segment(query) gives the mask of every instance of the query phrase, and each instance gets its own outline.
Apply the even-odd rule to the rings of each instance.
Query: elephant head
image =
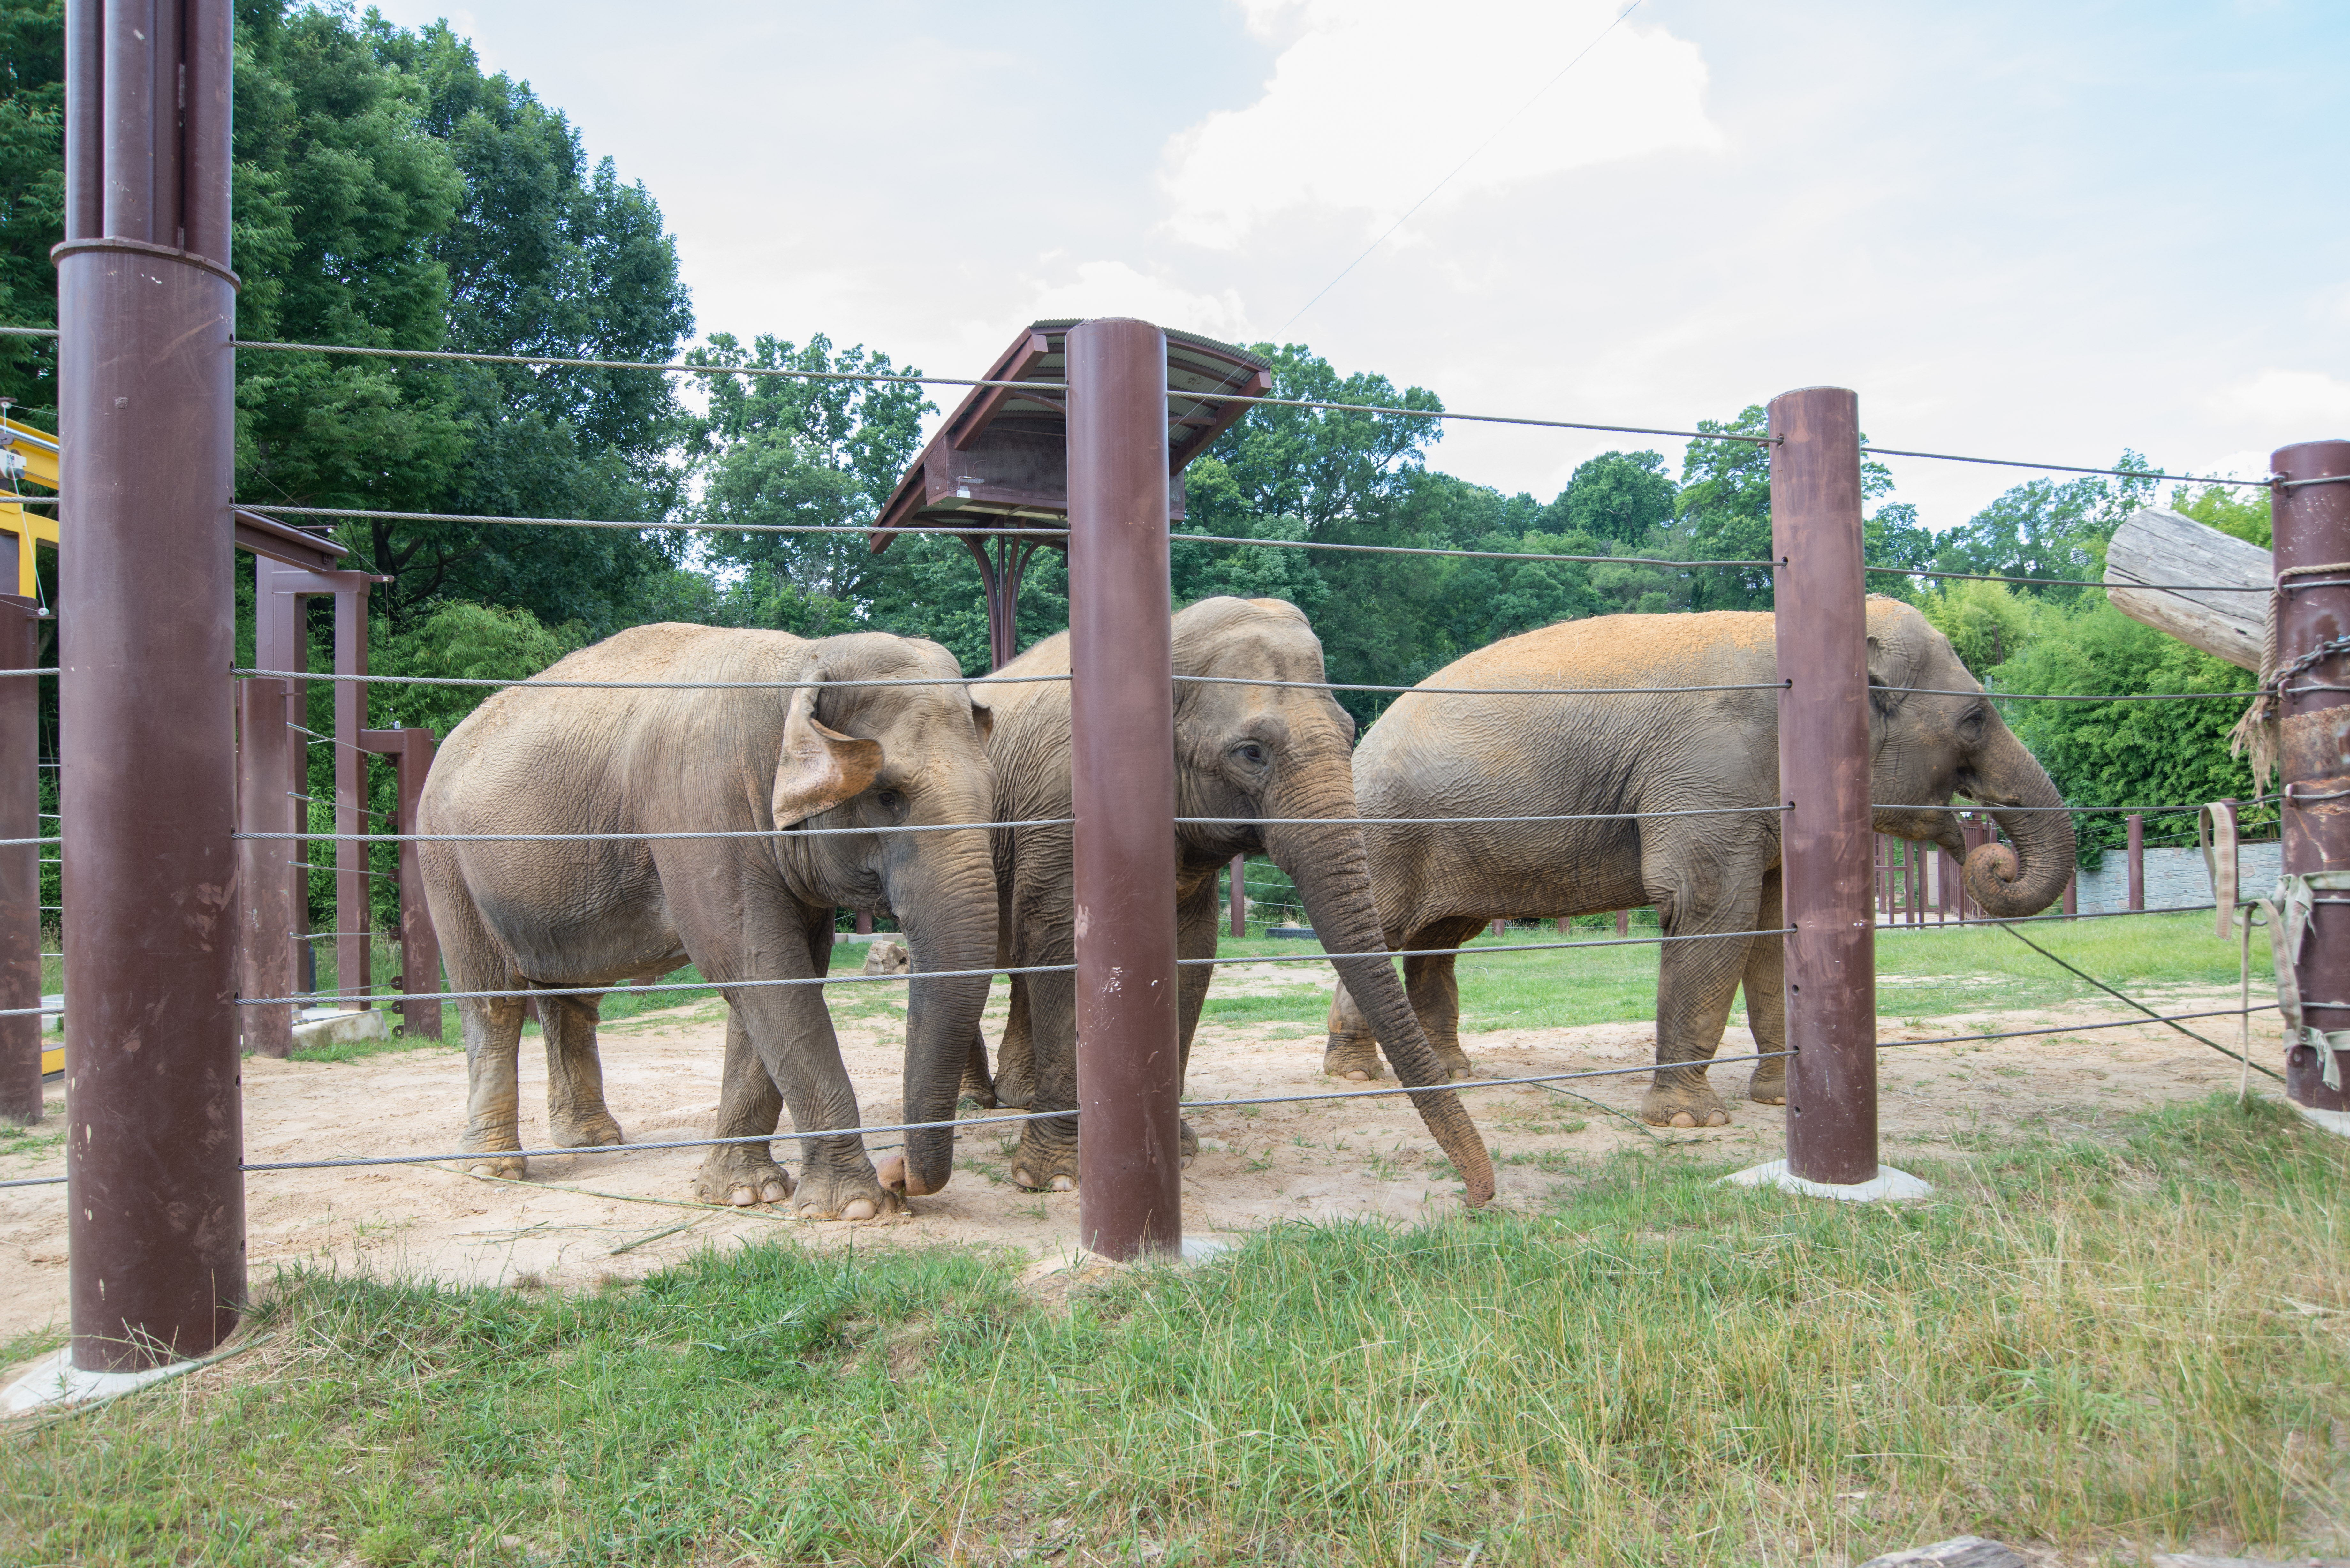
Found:
[[[913,960],[904,1064],[905,1120],[951,1122],[964,1061],[984,1005],[994,953],[999,904],[987,834],[982,826],[942,831],[868,831],[987,823],[993,788],[985,743],[992,714],[963,684],[954,658],[937,643],[865,633],[813,642],[798,682],[880,680],[887,685],[805,685],[782,694],[788,710],[771,793],[775,825],[802,829],[777,837],[775,850],[786,884],[801,903],[826,909],[840,906],[898,919]],[[911,1196],[938,1191],[951,1174],[952,1130],[945,1127],[910,1133],[902,1162],[888,1162],[883,1179]],[[924,980],[923,974],[955,971],[960,977]]]
[[[1187,859],[1211,863],[1243,852],[1266,853],[1292,878],[1347,990],[1359,1003],[1399,1081],[1409,1086],[1442,1085],[1448,1078],[1417,1019],[1386,950],[1351,777],[1354,722],[1328,693],[1321,647],[1303,612],[1283,600],[1216,597],[1189,606],[1173,619],[1178,816],[1200,819],[1177,828]],[[1494,1187],[1489,1157],[1474,1125],[1455,1096],[1447,1090],[1413,1095],[1414,1104],[1466,1184],[1472,1206],[1489,1199]]]
[[[2075,837],[2070,816],[2060,809],[2062,798],[2041,765],[2010,731],[1945,638],[1916,608],[1896,600],[1872,597],[1866,611],[1872,763],[1871,793],[1876,830],[1908,839],[1933,843],[1964,859],[1966,893],[1990,915],[2006,919],[2037,914],[2058,899],[2074,867]],[[1948,808],[1954,794],[1989,809],[2008,842],[1981,846],[1967,857],[1957,816]]]

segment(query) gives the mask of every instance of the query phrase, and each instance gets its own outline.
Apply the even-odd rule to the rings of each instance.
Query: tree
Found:
[[[54,327],[57,319],[54,272],[47,251],[63,234],[63,0],[9,0],[0,10],[0,323]],[[56,428],[55,349],[46,338],[0,337],[0,394],[15,402],[18,417],[52,431]]]
[[[1669,525],[1674,516],[1677,490],[1661,453],[1651,451],[1630,453],[1611,451],[1586,461],[1572,473],[1567,488],[1545,513],[1562,533],[1571,532],[1627,545],[1646,544],[1654,530]]]
[[[2062,483],[2042,477],[2009,489],[1963,525],[1942,535],[1932,565],[1945,572],[2094,581],[2102,575],[2106,545],[2123,518],[2156,494],[2155,480],[2128,473],[2121,477],[2089,476]],[[2019,584],[2025,593],[2068,602],[2091,590],[2057,584]],[[2125,470],[2150,470],[2145,459],[2126,450],[2114,466]]]

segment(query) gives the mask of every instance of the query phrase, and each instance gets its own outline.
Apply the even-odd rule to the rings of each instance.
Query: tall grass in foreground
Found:
[[[2340,1550],[2350,1499],[2350,1258],[2343,1210],[2350,1149],[2265,1105],[2217,1100],[2154,1113],[2095,1143],[2020,1143],[1928,1170],[1941,1196],[1905,1210],[1842,1206],[1718,1187],[1719,1169],[1675,1148],[1645,1148],[1589,1167],[1538,1212],[1461,1218],[1422,1228],[1274,1228],[1211,1266],[1139,1271],[1042,1300],[1021,1285],[1015,1261],[955,1250],[862,1256],[764,1245],[590,1294],[396,1287],[309,1275],[284,1279],[261,1320],[281,1336],[241,1366],[0,1442],[0,1559],[91,1563],[1836,1563],[1964,1531],[2056,1543],[2080,1562],[2185,1540]]]

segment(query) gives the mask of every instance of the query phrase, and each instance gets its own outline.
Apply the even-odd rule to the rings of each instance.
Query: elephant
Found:
[[[1267,854],[1294,878],[1337,971],[1366,1002],[1370,1032],[1407,1086],[1445,1082],[1380,941],[1347,762],[1355,722],[1327,692],[1321,646],[1304,613],[1283,600],[1217,597],[1196,602],[1173,615],[1174,726],[1172,752],[1178,816],[1176,837],[1179,957],[1211,960],[1218,950],[1218,870],[1242,852]],[[996,713],[988,746],[994,771],[996,820],[1015,823],[1072,816],[1070,685],[1047,680],[979,688]],[[1066,826],[994,830],[993,847],[1002,909],[1001,961],[1011,966],[1065,964],[1074,960],[1072,829]],[[997,1092],[1003,1103],[1055,1111],[1076,1106],[1074,974],[1014,975],[1010,1016],[1000,1048]],[[1489,1201],[1494,1187],[1489,1155],[1467,1111],[1450,1090],[1411,1097],[1464,1183],[1471,1207]],[[1028,1189],[1066,1190],[1077,1184],[1076,1125],[1074,1117],[1028,1121],[1011,1165],[1014,1182]],[[1185,1062],[1214,970],[1197,962],[1179,970],[1180,1050]],[[1005,678],[1065,675],[1072,668],[1066,633],[1044,639],[996,673]],[[1183,1152],[1197,1148],[1187,1126]]]
[[[1775,930],[1782,926],[1775,624],[1768,612],[1610,616],[1563,623],[1501,640],[1428,677],[1427,688],[1656,688],[1744,685],[1745,690],[1591,695],[1405,694],[1369,729],[1354,758],[1355,792],[1366,817],[1396,819],[1366,826],[1374,898],[1396,950],[1454,950],[1496,917],[1581,915],[1653,904],[1668,938]],[[2059,898],[2075,862],[2074,828],[2046,773],[2002,722],[1942,634],[1903,602],[1872,596],[1866,606],[1873,827],[1963,856],[1967,895],[1994,918],[2034,915]],[[1785,1049],[1783,939],[1724,934],[1718,940],[1669,941],[1662,950],[1656,1015],[1658,1067],[1640,1109],[1648,1123],[1680,1127],[1727,1125],[1731,1115],[1705,1077],[1742,982],[1759,1054]],[[1454,952],[1407,958],[1406,989],[1426,1033],[1456,1075],[1471,1069],[1461,1045]],[[1352,1081],[1380,1075],[1362,1012],[1343,988],[1330,1010],[1325,1072]],[[1989,844],[1969,856],[1950,802],[1955,793],[1989,808],[2013,846]],[[1752,1102],[1784,1104],[1785,1064],[1782,1056],[1757,1064],[1746,1090]],[[1425,824],[1408,819],[1574,816],[1605,820]],[[1723,806],[1753,808],[1734,815],[1634,817],[1609,814],[1700,812]]]
[[[906,1119],[951,1121],[967,1047],[984,1005],[998,921],[990,846],[983,825],[947,831],[868,831],[986,822],[993,787],[984,739],[989,715],[971,701],[954,657],[938,644],[874,632],[807,640],[783,632],[659,624],[626,630],[496,694],[452,731],[432,768],[415,817],[420,835],[603,834],[593,842],[425,841],[420,850],[429,907],[456,992],[533,992],[546,1041],[549,1127],[562,1147],[618,1145],[623,1135],[605,1105],[595,1034],[602,988],[692,962],[728,1001],[726,1071],[717,1137],[773,1132],[785,1103],[798,1129],[855,1128],[858,1109],[822,994],[838,906],[899,915],[914,959],[904,1073]],[[951,1127],[913,1132],[884,1180],[855,1133],[806,1140],[797,1185],[762,1142],[714,1146],[696,1176],[696,1196],[742,1206],[794,1198],[803,1217],[869,1219],[945,1185],[952,1165]],[[461,999],[468,1075],[466,1148],[479,1175],[519,1175],[516,1068],[524,996]],[[566,689],[558,681],[624,683]]]

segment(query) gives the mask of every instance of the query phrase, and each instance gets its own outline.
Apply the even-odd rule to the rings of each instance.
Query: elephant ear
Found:
[[[774,820],[778,827],[794,826],[861,793],[870,785],[883,761],[879,742],[853,737],[831,730],[815,717],[819,687],[805,684],[792,694],[772,796]],[[811,663],[799,678],[805,682],[821,681],[827,678],[820,664]]]
[[[993,721],[993,698],[979,687],[972,686],[967,689],[973,723],[983,748],[991,741]]]
[[[1866,639],[1866,670],[1872,704],[1879,714],[1889,716],[1902,708],[1927,663],[1919,639],[1905,634],[1906,628],[1894,625],[1872,628]]]

